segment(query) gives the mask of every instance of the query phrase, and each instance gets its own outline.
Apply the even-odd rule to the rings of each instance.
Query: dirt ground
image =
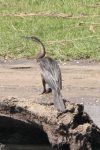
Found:
[[[7,62],[5,62],[2,60],[0,60],[0,98],[5,99],[3,98],[11,97],[22,98],[26,100],[50,102],[52,102],[52,94],[47,94],[39,95],[42,91],[41,76],[39,64],[35,61],[37,60],[31,60],[21,59],[19,60],[11,60]],[[60,63],[59,64],[61,69],[62,75],[62,79],[63,87],[62,92],[63,98],[73,102],[88,104],[94,105],[92,104],[100,105],[100,63],[94,63],[96,62],[89,63],[88,61],[84,60],[76,60],[71,62],[71,61]]]

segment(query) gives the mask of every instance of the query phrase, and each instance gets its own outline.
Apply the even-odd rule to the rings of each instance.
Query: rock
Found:
[[[60,111],[55,110],[54,105],[52,104],[39,103],[33,102],[28,105],[27,106],[24,100],[23,101],[16,99],[12,98],[10,99],[6,99],[0,103],[0,106],[1,116],[4,116],[19,120],[28,124],[31,124],[34,128],[38,128],[38,130],[42,130],[47,134],[49,142],[51,143],[52,147],[64,148],[68,147],[72,150],[92,150],[92,147],[99,147],[100,149],[100,130],[93,122],[89,116],[85,111],[84,113],[84,106],[81,104],[73,103],[66,101],[65,100],[66,110],[62,112]]]

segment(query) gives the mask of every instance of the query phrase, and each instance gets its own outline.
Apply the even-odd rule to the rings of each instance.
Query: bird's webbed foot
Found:
[[[52,90],[53,89],[49,88],[44,92],[47,94],[52,92]]]
[[[42,93],[38,95],[41,95],[45,93],[46,91],[46,89],[44,89]]]
[[[39,95],[51,93],[52,91],[52,89],[50,88],[46,89],[48,90],[44,89],[42,93],[40,94]]]

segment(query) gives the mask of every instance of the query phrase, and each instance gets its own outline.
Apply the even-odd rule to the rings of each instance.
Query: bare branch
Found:
[[[86,16],[83,15],[76,17],[73,16],[73,14],[67,14],[52,12],[35,12],[31,13],[24,13],[10,14],[2,14],[4,15],[0,14],[0,16],[16,17],[21,17],[34,16],[47,16],[56,17],[69,18],[73,18],[71,19],[77,18],[75,19],[79,18],[83,18],[92,17],[90,16],[95,17],[100,17],[100,15],[90,15],[92,16],[84,15]]]
[[[92,38],[96,36],[100,36],[100,35],[93,35],[95,36],[91,36],[80,38],[68,40],[55,41],[48,41],[45,43],[50,43],[46,45],[52,45],[56,43],[68,42],[68,41],[72,42],[73,41],[84,39],[88,38]]]
[[[96,8],[100,7],[100,6],[90,5],[92,6],[88,5],[84,5],[87,7],[91,7]]]
[[[14,27],[13,23],[12,22],[12,28],[17,31],[25,31],[23,30],[19,30]]]

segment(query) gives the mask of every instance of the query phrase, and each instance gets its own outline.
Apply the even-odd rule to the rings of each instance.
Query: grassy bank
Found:
[[[31,41],[27,41],[26,39],[21,39],[20,35],[21,36],[36,36],[44,43],[47,53],[47,55],[51,55],[51,57],[58,59],[64,60],[80,58],[89,58],[95,60],[100,60],[100,0],[74,0],[70,1],[66,0],[57,0],[59,1],[51,0],[18,0],[12,1],[14,0],[1,0],[0,3],[0,55],[6,58],[18,58],[22,57],[33,58],[35,54],[40,48],[38,44]]]

